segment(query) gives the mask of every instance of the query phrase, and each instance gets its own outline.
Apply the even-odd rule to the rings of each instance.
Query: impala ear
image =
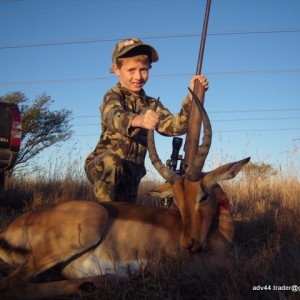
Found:
[[[212,171],[205,174],[204,179],[203,179],[205,184],[210,188],[211,187],[216,183],[223,180],[228,180],[234,178],[250,160],[250,156],[248,158],[235,162],[224,165],[219,167]]]
[[[170,183],[167,182],[161,185],[160,185],[153,190],[146,193],[146,195],[149,195],[165,199],[171,197],[173,193],[172,186]]]

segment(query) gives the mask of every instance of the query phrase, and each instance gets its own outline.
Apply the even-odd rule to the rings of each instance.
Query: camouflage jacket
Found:
[[[147,96],[143,90],[138,94],[120,86],[119,82],[115,87],[111,89],[105,94],[103,102],[100,107],[102,132],[98,143],[94,151],[89,155],[85,161],[85,166],[95,157],[107,151],[113,152],[117,154],[123,159],[131,161],[138,164],[144,164],[145,157],[147,150],[147,130],[142,128],[135,128],[131,127],[132,119],[138,114],[145,114],[148,109],[154,108],[157,99]],[[168,136],[182,135],[187,132],[188,118],[191,107],[190,101],[187,96],[182,105],[181,109],[178,114],[174,115],[166,108],[160,102],[156,110],[162,114],[160,121],[157,127],[157,131],[161,134]]]

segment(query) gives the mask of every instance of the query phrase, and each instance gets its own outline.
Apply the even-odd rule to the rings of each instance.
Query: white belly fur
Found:
[[[156,251],[160,249],[168,250],[168,248],[174,249],[176,245],[176,239],[172,232],[162,228],[154,230],[152,224],[142,223],[138,224],[132,220],[124,222],[118,220],[111,227],[108,235],[101,241],[99,245],[78,257],[65,266],[61,273],[67,278],[80,278],[97,275],[116,275],[122,277],[127,277],[128,272],[135,273],[139,272],[146,262],[148,255],[152,251]],[[138,232],[143,232],[142,237]],[[150,235],[152,238],[148,239]]]
[[[125,278],[128,276],[128,272],[133,273],[139,272],[144,264],[143,259],[139,260],[133,258],[125,261],[121,261],[106,253],[102,253],[101,245],[94,250],[84,254],[72,261],[64,267],[61,272],[64,277],[69,278],[82,278],[90,276],[101,275],[116,275]]]

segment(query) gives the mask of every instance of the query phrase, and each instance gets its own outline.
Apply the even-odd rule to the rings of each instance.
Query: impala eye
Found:
[[[206,202],[208,199],[208,194],[205,193],[204,196],[203,194],[199,201],[201,203]]]

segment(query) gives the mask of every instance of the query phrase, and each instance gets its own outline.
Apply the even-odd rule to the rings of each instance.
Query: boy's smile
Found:
[[[147,81],[148,80],[149,70],[149,64],[141,61],[134,58],[129,58],[124,61],[124,62],[120,68],[118,68],[115,64],[114,69],[115,74],[119,76],[119,79],[122,86],[134,92],[139,92],[143,87]]]

